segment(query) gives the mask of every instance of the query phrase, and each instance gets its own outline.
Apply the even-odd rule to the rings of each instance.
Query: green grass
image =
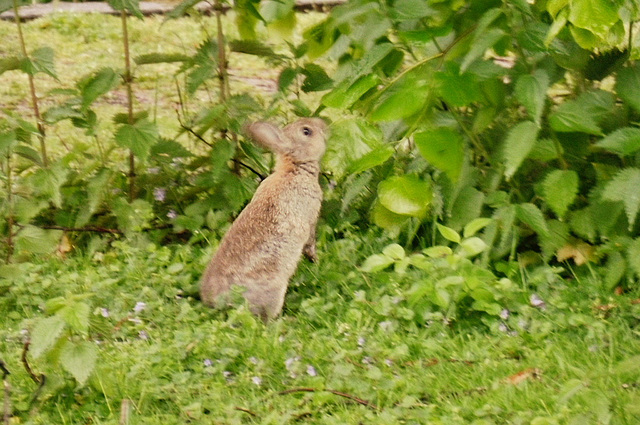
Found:
[[[210,254],[189,247],[159,248],[151,245],[138,248],[125,244],[77,258],[20,264],[9,279],[0,280],[2,321],[0,351],[9,368],[13,403],[22,424],[85,423],[118,424],[122,400],[131,400],[130,424],[235,423],[289,423],[356,424],[423,423],[464,424],[519,423],[634,424],[640,420],[639,306],[630,303],[638,294],[598,300],[598,290],[584,282],[584,288],[557,278],[539,295],[547,302],[545,311],[527,306],[509,320],[520,323],[517,333],[501,331],[497,320],[423,323],[407,317],[399,291],[403,281],[390,271],[365,276],[355,267],[382,242],[371,235],[363,238],[351,233],[346,239],[322,238],[320,265],[302,264],[292,282],[283,317],[265,326],[242,307],[224,312],[210,310],[188,294],[196,293],[196,282]],[[47,374],[47,384],[32,405],[30,400],[36,389],[20,362],[24,329],[31,329],[35,321],[47,315],[41,308],[48,299],[89,293],[92,323],[89,340],[99,348],[97,367],[85,386],[80,386],[45,355],[29,361],[35,372]],[[144,309],[135,312],[136,303],[144,303]],[[521,383],[513,383],[519,373],[524,375]]]

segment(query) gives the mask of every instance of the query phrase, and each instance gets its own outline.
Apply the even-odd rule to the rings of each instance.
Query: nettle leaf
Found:
[[[134,200],[132,203],[128,203],[124,198],[117,198],[113,204],[112,210],[117,220],[119,228],[123,230],[128,235],[142,230],[149,227],[149,222],[154,218],[153,206],[146,201],[141,199]]]
[[[378,187],[378,198],[381,204],[390,211],[396,214],[424,218],[426,214],[433,197],[432,186],[427,182],[422,180],[416,175],[395,176],[388,178],[380,183]]]
[[[331,89],[333,85],[333,81],[322,67],[308,62],[300,72],[305,76],[301,89],[306,93],[317,91],[323,91]]]
[[[83,108],[86,108],[98,98],[105,94],[118,85],[120,78],[118,74],[111,68],[103,68],[77,82],[77,86],[80,91],[82,99],[82,104]]]
[[[526,74],[521,76],[516,83],[515,92],[516,97],[521,104],[526,108],[529,115],[538,126],[544,109],[547,93],[550,82],[548,74],[542,70],[537,70],[532,74]]]
[[[0,0],[0,13],[4,12],[8,10],[13,9],[14,5],[14,0]],[[28,0],[17,0],[16,2],[16,6],[19,7],[26,5],[30,5],[32,1]]]
[[[18,141],[17,140],[16,132],[13,130],[9,130],[11,131],[0,132],[0,155],[6,155],[11,151],[12,147],[16,145]]]
[[[494,220],[490,218],[476,218],[464,226],[463,234],[466,239],[473,236],[479,231],[487,226],[493,222]]]
[[[150,53],[139,55],[134,58],[134,62],[138,65],[153,64],[168,63],[185,62],[191,59],[187,55],[180,53],[165,53],[157,52],[155,53]]]
[[[615,103],[615,99],[613,94],[600,90],[583,93],[577,99],[563,103],[550,115],[549,120],[551,126],[555,131],[562,132],[580,132],[597,135],[602,135],[599,123],[614,109]]]
[[[42,72],[47,74],[56,79],[57,79],[54,63],[54,56],[55,54],[53,49],[49,47],[44,47],[34,50],[30,57],[22,61],[21,67],[23,71],[34,76],[37,73]]]
[[[507,179],[511,178],[534,147],[538,133],[540,129],[533,121],[522,121],[510,130],[504,143],[502,153],[505,163],[505,175]]]
[[[631,267],[638,277],[640,277],[640,238],[635,238],[629,245],[627,249],[627,256],[628,262]]]
[[[460,70],[455,63],[447,63],[446,71],[436,73],[435,78],[438,83],[438,93],[449,106],[456,107],[462,107],[478,101],[482,99],[482,94],[480,90],[480,86],[475,76],[471,73],[460,73]]]
[[[503,38],[507,35],[501,28],[492,28],[490,29],[479,32],[476,29],[476,34],[472,43],[471,48],[465,57],[461,65],[461,69],[463,72],[467,70],[470,65],[476,60],[484,55],[485,52]]]
[[[115,10],[120,11],[127,11],[136,17],[140,19],[144,18],[139,6],[139,0],[107,0],[108,4]]]
[[[95,344],[88,341],[68,341],[62,348],[60,354],[60,363],[64,369],[68,372],[77,380],[80,385],[84,385],[95,368],[96,361],[98,356],[98,352]]]
[[[457,181],[460,175],[464,161],[464,141],[461,135],[452,129],[444,127],[418,133],[414,135],[414,140],[422,156],[430,163],[437,168],[443,171],[453,182]]]
[[[115,140],[117,144],[123,147],[128,148],[137,156],[144,160],[148,157],[151,147],[158,141],[159,137],[158,129],[156,124],[145,119],[142,119],[132,125],[128,124],[121,125],[116,132],[115,136]]]
[[[81,302],[72,302],[59,310],[57,314],[62,317],[69,328],[83,334],[87,334],[89,327],[90,306],[88,304]]]
[[[0,75],[7,71],[16,70],[21,69],[22,59],[16,56],[10,56],[12,57],[7,57],[0,59]]]
[[[324,168],[333,172],[336,178],[340,178],[353,163],[378,148],[384,145],[382,132],[376,127],[360,119],[352,119],[333,122],[331,128],[330,140],[327,144],[327,149],[323,161]]]
[[[620,70],[617,74],[615,89],[617,94],[621,98],[637,112],[640,112],[640,64],[637,63],[632,66]]]
[[[538,207],[530,203],[525,203],[516,205],[516,215],[518,219],[530,227],[539,235],[545,238],[549,238],[549,230],[543,214]]]
[[[233,2],[233,7],[236,17],[235,22],[242,39],[256,39],[256,33],[255,28],[257,23],[264,20],[257,9],[260,4],[260,0],[237,0]]]
[[[63,234],[62,230],[48,230],[29,225],[25,225],[17,234],[16,243],[16,250],[27,252],[33,254],[50,254],[56,249]]]
[[[326,106],[341,109],[348,109],[362,97],[366,93],[380,83],[380,79],[377,75],[372,73],[361,77],[354,82],[347,80],[343,81],[339,84],[330,92],[325,95],[322,99],[322,103]]]
[[[613,1],[607,0],[574,0],[570,2],[570,9],[568,19],[574,26],[587,30],[602,39],[606,39],[610,29],[619,20],[618,11],[620,5]]]
[[[184,16],[189,9],[193,8],[197,4],[202,0],[185,0],[180,3],[171,11],[166,15],[166,19],[175,19]]]
[[[382,164],[392,157],[395,152],[394,147],[387,145],[381,145],[354,161],[348,166],[347,171],[348,174],[357,174]]]
[[[554,170],[547,175],[542,184],[545,201],[550,208],[551,208],[558,218],[563,218],[568,210],[568,208],[574,201],[577,195],[579,187],[579,178],[577,173],[572,170]]]
[[[636,168],[628,168],[621,171],[606,185],[602,196],[604,200],[617,201],[623,202],[629,225],[629,231],[632,230],[640,205],[640,169]]]
[[[640,129],[632,127],[625,127],[619,129],[608,135],[594,145],[596,146],[617,154],[621,156],[628,156],[640,150]]]
[[[35,358],[39,357],[53,346],[60,336],[65,327],[65,323],[63,319],[57,315],[39,320],[33,329],[30,333],[30,349],[31,355]]]
[[[428,101],[431,90],[431,75],[426,65],[415,69],[405,74],[396,81],[384,89],[373,101],[372,109],[369,114],[369,118],[374,121],[390,121],[407,118],[417,113],[425,108],[425,103]]]

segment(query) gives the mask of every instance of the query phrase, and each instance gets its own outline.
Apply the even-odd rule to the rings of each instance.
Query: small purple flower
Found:
[[[357,343],[359,347],[363,347],[365,345],[366,341],[367,340],[363,337],[359,337],[357,341]]]
[[[315,368],[311,365],[307,365],[307,369],[306,371],[309,376],[315,377],[317,376],[317,372]]]
[[[175,210],[171,210],[166,214],[167,218],[171,219],[175,219],[178,215],[176,211]]]
[[[372,357],[368,356],[364,357],[362,360],[363,365],[364,364],[369,365],[373,364],[374,361]]]
[[[385,331],[389,331],[391,330],[393,326],[393,322],[391,321],[384,321],[379,323],[379,327],[383,330]]]
[[[147,332],[145,330],[141,330],[140,332],[139,330],[139,338],[146,341],[147,340],[149,340],[149,336]]]
[[[260,377],[256,376],[253,376],[251,380],[255,385],[260,386],[262,383],[262,379]]]
[[[393,361],[390,359],[385,359],[384,362],[387,366],[391,367],[393,365]]]
[[[256,364],[258,364],[259,360],[255,357],[253,356],[248,359],[251,363]]]
[[[288,371],[292,371],[293,367],[294,369],[294,364],[300,360],[300,357],[296,356],[292,357],[291,357],[285,360],[285,366]]]
[[[149,174],[156,175],[160,173],[160,168],[158,167],[151,167],[147,170]]]
[[[534,307],[539,308],[543,310],[546,308],[546,303],[536,294],[532,294],[530,297],[530,304]]]
[[[205,367],[211,367],[213,365],[213,361],[210,359],[205,359],[203,362]]]
[[[507,333],[509,330],[506,324],[502,323],[500,323],[499,326],[499,330],[504,333]]]
[[[154,188],[153,192],[154,198],[157,201],[162,202],[165,200],[167,191],[166,190],[165,188],[161,188],[157,187],[159,188]]]
[[[106,318],[110,317],[110,313],[108,309],[106,308],[101,308],[100,311],[101,316],[105,318]]]
[[[505,308],[500,313],[499,317],[503,320],[507,320],[510,316],[510,312],[509,310]]]
[[[146,307],[146,303],[142,302],[137,302],[133,310],[135,313],[139,313],[143,311]]]

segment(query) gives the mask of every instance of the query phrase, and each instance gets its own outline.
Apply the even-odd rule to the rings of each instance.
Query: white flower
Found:
[[[105,318],[108,318],[110,315],[110,313],[108,309],[106,308],[101,308],[100,311],[101,316]]]
[[[142,302],[137,302],[133,310],[135,313],[139,313],[145,309],[146,307],[146,303]]]
[[[158,188],[154,188],[153,192],[154,198],[156,201],[162,202],[165,200],[166,196],[166,189],[164,188],[156,187]]]
[[[510,316],[510,312],[509,310],[505,308],[500,313],[500,315],[499,315],[502,320],[507,320]]]
[[[178,215],[176,211],[174,210],[170,210],[167,214],[167,218],[171,219],[175,219]]]
[[[141,330],[140,332],[139,330],[139,338],[143,340],[149,340],[149,336],[147,332],[145,330]]]
[[[211,359],[205,359],[204,362],[203,361],[205,367],[210,367],[214,364],[213,363]]]
[[[313,377],[317,376],[317,372],[315,368],[311,365],[307,365],[307,374]]]
[[[252,381],[255,385],[260,386],[262,383],[262,379],[260,377],[256,376],[254,376],[253,378],[252,376]]]
[[[534,307],[539,308],[543,310],[546,308],[546,303],[535,293],[530,296],[530,304]]]

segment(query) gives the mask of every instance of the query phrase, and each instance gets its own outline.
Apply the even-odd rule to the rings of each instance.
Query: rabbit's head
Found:
[[[303,118],[288,125],[281,129],[271,124],[263,122],[257,122],[252,124],[247,127],[247,131],[254,140],[261,145],[273,151],[277,154],[291,158],[295,162],[307,162],[311,161],[318,162],[322,157],[326,148],[325,140],[327,127],[325,122],[319,118]]]

